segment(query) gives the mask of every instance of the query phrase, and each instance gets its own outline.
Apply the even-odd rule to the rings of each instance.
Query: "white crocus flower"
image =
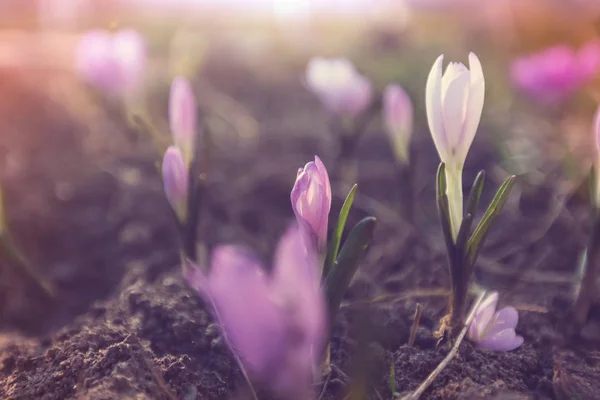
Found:
[[[481,64],[475,53],[469,53],[469,70],[461,63],[450,63],[442,75],[443,54],[439,56],[435,62],[428,76],[426,87],[426,108],[429,128],[439,155],[446,168],[447,193],[453,237],[456,239],[463,217],[462,171],[468,151],[472,143],[480,121],[484,101],[485,83]]]

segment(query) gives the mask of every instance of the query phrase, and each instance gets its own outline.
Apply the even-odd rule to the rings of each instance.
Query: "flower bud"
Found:
[[[171,85],[169,103],[169,119],[171,132],[176,146],[180,148],[184,154],[184,159],[187,165],[192,161],[193,156],[197,121],[196,114],[196,99],[189,81],[182,77],[176,77]]]
[[[141,81],[141,76],[146,64],[146,53],[145,44],[141,36],[135,30],[122,30],[113,34],[104,30],[95,30],[84,34],[79,43],[76,50],[76,70],[83,81],[101,90],[111,93],[117,93],[121,94],[129,92],[135,89]]]
[[[180,220],[184,220],[187,206],[188,182],[188,171],[183,159],[181,151],[176,146],[170,146],[165,152],[162,163],[162,173],[164,189],[166,195],[171,205],[177,214]]]
[[[409,164],[409,144],[413,126],[413,108],[412,103],[406,92],[398,85],[391,84],[385,89],[383,95],[383,116],[386,129],[392,143],[394,154],[399,163],[405,164]]]
[[[304,236],[306,245],[310,246],[320,252],[325,251],[327,240],[328,219],[331,207],[331,199],[332,199],[330,182],[326,168],[318,156],[315,156],[315,161],[307,163],[305,167],[299,169],[295,183],[291,192],[291,203],[297,220],[300,226]]]
[[[307,86],[320,100],[325,108],[331,112],[338,115],[351,117],[355,117],[364,111],[371,104],[373,90],[371,82],[365,77],[358,73],[350,61],[346,59],[327,59],[318,57],[312,59],[308,64],[305,77]]]

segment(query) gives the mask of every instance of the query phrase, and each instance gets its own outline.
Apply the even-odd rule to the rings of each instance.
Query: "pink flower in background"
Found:
[[[590,42],[576,51],[565,45],[557,45],[538,53],[516,59],[512,64],[510,74],[514,85],[536,99],[549,102],[554,102],[562,100],[570,96],[582,86],[597,76],[600,71],[600,42]]]
[[[412,134],[413,122],[413,106],[409,96],[398,84],[390,84],[385,89],[383,95],[383,118],[388,135],[392,144],[395,157],[400,163],[409,164],[409,142]]]
[[[505,307],[496,312],[496,308],[498,300],[498,292],[491,292],[484,300],[477,309],[476,314],[468,330],[468,338],[475,343],[481,348],[499,351],[508,351],[513,350],[521,346],[524,341],[523,337],[516,335],[515,329],[518,323],[518,313],[516,309],[512,307]]]
[[[327,170],[325,166],[318,156],[315,156],[315,160],[306,164],[304,168],[300,168],[290,196],[293,209],[307,245],[318,251],[325,251],[327,240],[328,219],[331,207],[332,196],[331,191],[331,186]]]
[[[267,275],[262,265],[252,253],[239,247],[229,245],[217,247],[213,252],[210,272],[207,276],[200,267],[188,268],[185,273],[187,283],[202,296],[214,305],[217,318],[225,333],[227,340],[252,377],[270,385],[274,391],[288,399],[306,400],[313,397],[311,386],[313,369],[319,359],[326,334],[326,316],[324,299],[320,291],[319,278],[320,269],[316,255],[305,246],[299,229],[294,226],[284,234],[276,250],[272,275]]]
[[[306,72],[305,80],[308,87],[320,100],[326,109],[335,114],[345,116],[354,117],[361,113],[368,107],[371,102],[373,94],[372,84],[367,78],[360,74],[356,70],[354,66],[349,60],[340,58],[336,59],[329,59],[317,57],[311,60],[308,64]]]
[[[146,63],[146,49],[144,40],[135,30],[127,29],[114,33],[104,30],[96,30],[85,33],[80,40],[76,50],[76,71],[83,81],[101,90],[111,93],[122,93],[134,90],[139,83]]]

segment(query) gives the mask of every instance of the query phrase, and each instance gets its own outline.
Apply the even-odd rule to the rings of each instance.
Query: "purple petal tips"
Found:
[[[524,340],[522,336],[516,335],[515,329],[518,323],[518,313],[516,309],[512,307],[506,307],[496,312],[496,308],[498,300],[498,292],[492,292],[484,300],[478,308],[468,331],[468,338],[477,344],[481,348],[499,351],[508,351],[516,349],[523,344]]]
[[[188,188],[188,172],[181,151],[176,146],[170,146],[164,154],[161,168],[165,193],[172,207],[180,218],[184,218],[186,205]]]
[[[328,220],[331,207],[331,186],[326,168],[318,156],[315,156],[315,161],[307,163],[304,168],[300,169],[290,195],[292,207],[305,239],[305,243],[320,252],[325,250],[327,239]]]
[[[175,143],[184,153],[186,164],[190,163],[193,156],[194,146],[194,137],[196,133],[196,126],[197,122],[196,115],[196,99],[189,81],[182,77],[176,77],[171,85],[169,101],[169,119],[171,132]]]
[[[325,303],[320,291],[318,278],[319,268],[316,255],[304,245],[299,227],[292,227],[282,238],[276,251],[274,272],[270,277],[252,253],[236,246],[221,246],[213,251],[210,273],[207,277],[200,269],[193,269],[184,273],[188,284],[214,305],[217,318],[233,351],[237,353],[252,377],[270,385],[275,392],[291,399],[307,399],[311,397],[312,373],[320,355],[326,332]]]

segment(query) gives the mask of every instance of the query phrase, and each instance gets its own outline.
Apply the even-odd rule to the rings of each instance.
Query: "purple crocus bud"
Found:
[[[188,187],[188,172],[181,151],[176,146],[170,146],[166,151],[163,157],[162,166],[162,173],[164,189],[166,195],[171,205],[181,219],[185,218],[186,207]]]
[[[315,156],[315,160],[306,164],[304,168],[300,168],[290,196],[293,210],[303,233],[306,244],[319,252],[325,251],[327,240],[328,219],[331,207],[332,194],[331,193],[331,186],[326,168],[318,156]]]
[[[516,349],[523,344],[524,340],[522,336],[516,335],[515,328],[518,323],[518,311],[513,307],[506,307],[496,312],[496,308],[498,300],[498,292],[492,292],[485,298],[476,311],[475,316],[468,330],[468,338],[477,344],[481,348],[499,351],[508,351]]]
[[[208,276],[198,267],[185,270],[187,283],[214,305],[217,318],[225,333],[228,343],[240,358],[251,377],[269,385],[274,391],[285,398],[304,400],[314,397],[311,389],[312,373],[321,352],[326,333],[325,304],[319,286],[319,267],[315,254],[304,245],[301,233],[297,227],[293,227],[282,238],[276,251],[273,274],[268,276],[260,263],[252,253],[237,246],[220,246],[213,253],[210,272]]]
[[[82,36],[76,50],[76,70],[83,81],[109,93],[124,93],[134,90],[139,83],[146,63],[146,53],[145,44],[142,38],[135,30],[120,30],[114,34],[104,30],[90,31]]]
[[[354,117],[363,112],[371,102],[373,89],[370,81],[365,77],[358,73],[351,62],[346,59],[328,59],[317,57],[310,60],[307,67],[305,79],[308,88],[319,98],[326,109],[335,114],[343,116]]]
[[[399,85],[391,84],[386,87],[383,94],[383,116],[386,129],[392,143],[394,154],[396,158],[401,164],[409,164],[409,143],[412,132],[413,122],[413,105],[408,95]]]
[[[171,132],[174,139],[175,144],[183,151],[185,162],[189,165],[193,158],[197,119],[196,118],[196,99],[191,86],[188,80],[182,77],[176,77],[172,83],[170,91],[169,106],[169,119]]]

